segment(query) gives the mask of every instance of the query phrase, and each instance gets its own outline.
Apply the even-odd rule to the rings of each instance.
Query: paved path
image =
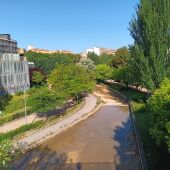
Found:
[[[47,140],[48,136],[52,137],[57,134],[58,134],[67,129],[71,126],[72,126],[81,118],[85,116],[93,110],[95,109],[97,102],[97,98],[93,95],[89,95],[89,96],[85,98],[86,103],[85,104],[80,110],[68,117],[64,119],[57,123],[47,127],[43,128],[27,137],[18,141],[17,143],[23,145],[27,150],[27,146],[34,146],[37,144],[38,144],[45,140],[43,139],[46,138]]]
[[[134,90],[139,91],[145,93],[149,92],[148,91],[146,88],[142,87],[139,86],[137,90],[136,86],[130,85],[128,85],[128,87]],[[122,83],[119,83],[113,80],[107,80],[106,82],[114,84],[118,84],[122,86],[126,87],[126,85]]]
[[[26,124],[26,120],[28,124],[32,123],[33,121],[37,121],[43,119],[36,116],[38,115],[34,114],[30,114],[32,115],[28,115],[28,116],[17,119],[14,120],[4,124],[3,126],[0,126],[0,133],[4,133],[15,130],[16,129]]]

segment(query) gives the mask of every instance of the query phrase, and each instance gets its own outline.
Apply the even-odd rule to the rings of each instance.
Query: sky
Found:
[[[26,48],[30,44],[38,48],[41,48],[54,50],[60,49],[71,50],[77,53],[82,52],[86,49],[95,46],[110,48],[116,49],[133,43],[133,41],[128,30],[130,20],[135,12],[135,7],[139,0],[0,0],[0,4],[1,8],[0,13],[0,33],[7,33],[11,34],[12,39],[17,40],[19,47]]]

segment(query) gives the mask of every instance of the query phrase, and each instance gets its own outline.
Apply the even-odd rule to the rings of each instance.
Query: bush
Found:
[[[12,98],[12,96],[8,94],[2,94],[4,95],[0,95],[0,111],[3,111],[8,104]]]
[[[153,114],[152,115],[152,128],[150,129],[150,133],[152,136],[156,141],[158,145],[166,144],[170,152],[170,79],[168,79],[166,78],[161,84],[160,88],[156,90],[155,91],[154,93],[148,101],[148,106]]]
[[[4,113],[8,114],[6,113],[11,113],[23,108],[24,108],[25,104],[24,106],[24,98],[19,98],[19,99],[14,97],[5,108],[4,111]]]
[[[0,169],[4,169],[8,167],[10,162],[11,162],[11,161],[16,155],[16,149],[15,151],[12,145],[9,141],[5,140],[3,141],[1,141],[0,146]]]

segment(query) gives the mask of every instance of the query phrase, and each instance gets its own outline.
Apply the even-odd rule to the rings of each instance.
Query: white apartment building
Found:
[[[15,93],[19,91],[23,91],[29,88],[30,86],[29,76],[28,63],[25,57],[24,56],[20,56],[17,52],[17,48],[15,45],[15,48],[10,48],[9,45],[11,44],[10,41],[10,35],[7,34],[6,38],[4,33],[3,35],[3,43],[6,42],[5,47],[3,45],[3,48],[0,48],[0,95],[4,93],[11,93],[11,94]],[[0,43],[1,41],[1,34],[0,36]]]

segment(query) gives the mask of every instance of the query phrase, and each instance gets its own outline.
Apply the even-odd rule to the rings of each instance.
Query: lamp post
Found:
[[[3,122],[1,126],[2,130],[2,140],[3,138]],[[3,116],[4,113],[1,111],[0,112],[0,116]]]
[[[26,94],[25,85],[24,87],[24,98],[25,110],[25,122],[27,126],[27,105],[26,98]]]

